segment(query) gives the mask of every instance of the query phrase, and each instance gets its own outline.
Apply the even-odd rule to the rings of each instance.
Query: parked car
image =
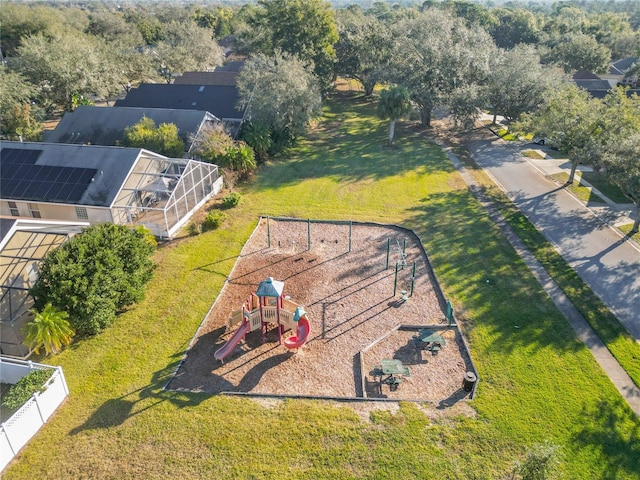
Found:
[[[535,144],[543,146],[546,146],[557,151],[558,147],[553,140],[547,137],[534,137],[532,141]]]

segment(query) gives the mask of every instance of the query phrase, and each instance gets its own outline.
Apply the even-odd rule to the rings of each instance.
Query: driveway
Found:
[[[601,205],[586,205],[546,176],[539,161],[530,161],[519,153],[522,146],[513,146],[496,137],[487,129],[478,129],[467,136],[465,143],[479,165],[493,177],[517,206],[552,244],[578,274],[602,300],[636,339],[640,341],[640,249],[636,243],[626,239],[606,223],[620,214]]]

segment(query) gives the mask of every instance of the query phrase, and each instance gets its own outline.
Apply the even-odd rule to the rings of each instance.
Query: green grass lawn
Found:
[[[548,441],[561,446],[561,477],[572,479],[603,478],[640,478],[640,423],[535,280],[468,190],[439,148],[398,124],[395,149],[384,148],[387,124],[376,119],[374,107],[360,98],[330,102],[321,124],[285,158],[263,166],[254,182],[243,188],[243,198],[221,229],[164,245],[157,254],[158,266],[144,301],[121,316],[114,326],[95,338],[81,341],[49,361],[63,366],[71,392],[69,399],[23,451],[19,459],[4,474],[4,478],[142,478],[361,479],[408,478],[503,479],[531,445]],[[249,399],[173,392],[162,390],[218,292],[260,214],[332,219],[372,220],[412,227],[421,237],[459,320],[463,321],[480,376],[475,417],[425,415],[421,405],[402,403],[398,412],[379,411],[365,421],[349,406],[315,401],[287,400],[269,408]]]
[[[620,188],[608,181],[607,177],[602,173],[593,171],[595,172],[582,172],[581,178],[585,180],[614,202],[623,204],[628,203],[632,203],[630,199],[624,195]]]
[[[568,186],[569,190],[578,198],[586,203],[592,202],[593,203],[605,203],[605,200],[594,192],[591,187],[587,187],[581,183],[582,172],[576,171],[575,178],[572,184]],[[570,176],[565,172],[561,172],[550,176],[560,184],[566,184]]]

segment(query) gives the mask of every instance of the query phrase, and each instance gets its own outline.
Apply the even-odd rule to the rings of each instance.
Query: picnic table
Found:
[[[374,377],[380,377],[380,384],[386,383],[385,384],[397,386],[405,379],[403,378],[410,376],[410,372],[408,366],[404,365],[399,359],[382,359],[380,365],[374,369]]]
[[[420,330],[417,339],[422,344],[424,349],[432,351],[433,353],[437,353],[440,349],[442,347],[446,345],[446,341],[442,335],[437,332],[430,330]]]

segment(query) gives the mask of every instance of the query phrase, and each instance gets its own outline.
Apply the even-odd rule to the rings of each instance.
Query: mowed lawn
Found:
[[[121,316],[115,325],[95,338],[81,341],[57,357],[45,360],[63,366],[71,392],[69,399],[4,474],[4,478],[189,478],[314,479],[383,478],[503,479],[532,444],[548,442],[561,447],[560,477],[570,479],[613,478],[640,478],[640,423],[564,320],[437,147],[403,126],[398,127],[395,149],[384,148],[387,124],[375,119],[373,106],[363,99],[341,99],[330,102],[323,119],[289,156],[264,166],[220,230],[176,241],[158,250],[158,267],[143,302]],[[414,228],[422,238],[439,277],[465,328],[481,378],[477,399],[472,402],[476,417],[425,415],[421,405],[401,404],[398,412],[377,411],[364,421],[349,404],[294,400],[266,404],[243,398],[170,392],[162,390],[233,265],[241,247],[254,228],[259,214],[321,219],[371,220]]]

